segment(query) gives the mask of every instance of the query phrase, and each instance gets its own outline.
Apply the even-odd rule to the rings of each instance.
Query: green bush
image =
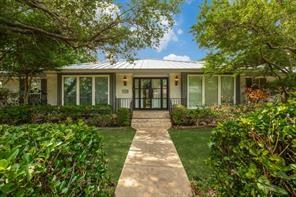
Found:
[[[190,126],[199,125],[200,122],[203,121],[207,123],[208,124],[213,121],[216,117],[215,113],[210,108],[206,108],[188,109],[182,105],[174,105],[171,114],[171,120],[172,118],[173,125],[180,126]]]
[[[269,104],[264,108],[239,119],[231,120],[219,125],[212,134],[210,146],[211,150],[209,162],[213,170],[211,186],[221,195],[236,196],[276,196],[280,195],[295,196],[296,180],[296,164],[295,160],[296,146],[296,102],[292,101],[287,104]]]
[[[130,110],[126,108],[121,108],[116,112],[117,120],[117,124],[121,126],[126,126],[130,125],[130,120],[131,122],[130,118],[131,114],[130,116]]]
[[[76,122],[79,120],[83,120],[91,125],[100,126],[114,126],[120,124],[119,126],[128,126],[127,121],[124,121],[124,112],[119,112],[121,120],[117,120],[112,114],[112,109],[110,105],[83,106],[59,106],[42,105],[38,106],[9,106],[0,108],[0,124],[19,125],[23,124],[36,123],[61,123],[65,122],[69,118]]]
[[[76,125],[53,124],[13,126],[0,125],[0,196],[56,196],[60,195],[67,196],[95,196],[93,195],[105,196],[110,195],[110,180],[107,174],[106,165],[102,148],[102,138],[94,128],[93,128],[80,123]]]

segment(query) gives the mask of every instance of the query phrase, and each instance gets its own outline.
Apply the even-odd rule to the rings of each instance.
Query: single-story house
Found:
[[[129,108],[131,107],[136,110],[167,110],[170,104],[183,104],[189,108],[193,108],[204,105],[221,104],[237,104],[245,102],[245,88],[252,85],[253,80],[245,76],[236,76],[231,73],[227,74],[210,76],[203,73],[203,68],[204,62],[200,61],[192,62],[163,60],[146,59],[142,60],[136,60],[132,63],[127,61],[122,61],[112,64],[107,62],[103,63],[85,63],[66,66],[58,70],[45,72],[43,75],[33,80],[30,96],[30,102],[45,103],[52,105],[68,105],[72,104],[81,105],[110,104],[115,108],[124,107]],[[13,92],[18,93],[22,92],[23,82],[15,78],[6,83],[0,82],[0,86],[4,86]],[[265,79],[258,79],[258,84],[265,83]]]

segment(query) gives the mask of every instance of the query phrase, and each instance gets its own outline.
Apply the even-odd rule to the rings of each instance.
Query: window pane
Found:
[[[218,102],[218,77],[214,76],[208,76],[206,77],[205,78],[205,103],[206,105],[210,105],[217,104]]]
[[[233,103],[234,89],[234,78],[232,77],[226,76],[222,76],[221,79],[221,103],[223,104],[228,103],[232,104]]]
[[[80,84],[80,105],[91,105],[92,103],[92,78],[90,77],[80,77],[79,86]]]
[[[32,79],[30,92],[29,93],[29,104],[41,104],[41,79],[39,78],[36,78]]]
[[[188,89],[189,97],[189,102],[188,104],[189,108],[193,108],[199,106],[197,105],[202,105],[202,76],[189,76],[188,78],[189,82],[188,80],[189,85]]]
[[[77,87],[76,81],[77,83],[76,77],[65,77],[64,80],[64,105],[76,105],[76,85]]]
[[[95,103],[98,104],[108,104],[108,77],[96,77],[95,80]]]

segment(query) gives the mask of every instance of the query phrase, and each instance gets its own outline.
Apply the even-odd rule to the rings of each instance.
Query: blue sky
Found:
[[[186,0],[181,7],[181,11],[175,18],[176,23],[174,27],[162,40],[158,49],[145,49],[139,51],[137,57],[140,58],[144,58],[163,59],[165,56],[167,59],[192,60],[199,60],[206,56],[206,49],[200,49],[195,41],[193,36],[190,32],[191,26],[195,24],[197,20],[197,17],[199,13],[199,5],[204,1],[200,0]]]

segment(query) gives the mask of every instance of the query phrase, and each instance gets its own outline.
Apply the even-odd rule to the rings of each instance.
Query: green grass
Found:
[[[106,154],[106,158],[108,163],[108,169],[111,174],[112,181],[117,184],[122,169],[128,152],[130,146],[135,133],[134,129],[128,128],[104,128],[102,129],[98,129],[98,131],[103,137],[103,142],[104,150]]]
[[[178,153],[180,157],[184,167],[190,180],[192,180],[194,177],[203,178],[207,177],[209,170],[208,166],[204,162],[207,158],[209,154],[209,149],[208,145],[211,133],[211,129],[203,128],[196,129],[170,129],[170,135],[174,143]]]

